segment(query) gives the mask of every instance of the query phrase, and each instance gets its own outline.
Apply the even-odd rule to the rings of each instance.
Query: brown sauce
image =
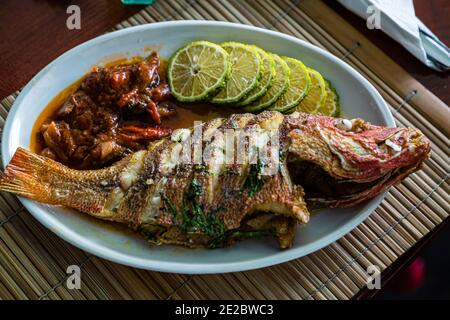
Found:
[[[33,126],[32,131],[30,142],[30,150],[35,153],[40,154],[42,150],[46,147],[45,141],[43,139],[40,129],[45,122],[54,119],[56,113],[72,93],[76,91],[80,85],[84,77],[83,77],[70,85],[62,91],[51,100],[40,114],[37,119]]]
[[[193,127],[194,121],[200,121],[205,122],[218,117],[226,117],[238,111],[234,108],[216,105],[206,103],[202,104],[188,104],[177,102],[171,99],[175,108],[176,113],[172,116],[163,120],[162,127],[172,129]],[[89,73],[63,90],[51,100],[41,113],[33,126],[30,147],[31,151],[40,154],[47,146],[43,138],[41,130],[43,125],[55,119],[58,112],[69,97],[79,89],[82,82]],[[144,58],[138,57],[130,58],[122,58],[102,63],[100,67],[111,67],[119,65],[125,65],[135,63],[140,61]],[[165,81],[166,69],[167,62],[162,60],[161,61],[158,71],[162,81]],[[132,122],[139,124],[139,117]]]
[[[227,117],[234,113],[238,113],[236,109],[234,108],[209,104],[183,104],[177,102],[177,114],[173,117],[165,121],[165,125],[173,129],[182,128],[188,128],[193,126],[195,121],[199,121],[206,122],[213,119],[223,117]]]

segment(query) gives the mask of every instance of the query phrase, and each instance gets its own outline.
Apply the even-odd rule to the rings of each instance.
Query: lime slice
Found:
[[[327,116],[338,117],[340,113],[340,110],[339,97],[335,89],[329,81],[325,79],[326,85],[326,90],[327,94],[325,102],[318,110],[317,112],[320,114],[326,115]]]
[[[225,104],[235,103],[243,98],[254,88],[255,88],[262,74],[261,59],[257,51],[250,46],[235,42],[227,42],[220,45],[230,54],[231,68],[230,76],[225,85],[210,101],[214,103]]]
[[[321,106],[325,103],[327,93],[326,90],[326,85],[324,79],[320,73],[310,68],[307,68],[310,77],[311,83],[311,87],[308,93],[304,99],[300,103],[296,108],[297,111],[309,113],[316,113]]]
[[[252,103],[248,105],[243,108],[246,112],[259,112],[270,107],[289,87],[289,80],[290,70],[286,62],[276,54],[270,54],[275,62],[275,76],[272,85],[262,97]]]
[[[216,93],[224,86],[230,73],[230,62],[228,53],[220,46],[206,41],[193,42],[178,50],[171,58],[168,65],[168,82],[173,96],[178,100],[184,102],[192,102],[205,100]]]
[[[292,109],[299,104],[301,100],[305,97],[308,92],[310,87],[311,81],[309,77],[307,68],[305,67],[303,63],[296,59],[287,57],[283,57],[283,59],[287,64],[290,69],[290,74],[289,78],[290,84],[288,90],[276,100],[276,102],[269,109],[281,112],[286,112]]]
[[[260,80],[257,84],[256,87],[251,90],[248,94],[242,101],[238,103],[238,106],[242,106],[247,105],[256,100],[266,93],[266,92],[272,84],[275,73],[275,62],[271,56],[259,47],[251,46],[256,50],[260,56],[262,61],[263,72]]]

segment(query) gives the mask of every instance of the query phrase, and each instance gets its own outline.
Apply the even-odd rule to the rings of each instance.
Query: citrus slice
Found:
[[[272,85],[262,97],[252,103],[248,105],[243,108],[246,112],[259,112],[270,107],[289,87],[289,80],[290,70],[286,62],[279,56],[274,54],[270,54],[272,58],[275,62],[275,76]]]
[[[338,117],[340,113],[340,110],[339,97],[336,91],[336,90],[329,81],[325,79],[326,85],[326,90],[327,94],[325,102],[318,110],[318,114],[322,114],[327,116]]]
[[[248,94],[242,101],[238,103],[238,106],[242,106],[247,105],[264,95],[269,88],[272,84],[275,73],[275,62],[271,56],[259,47],[251,46],[256,50],[260,56],[262,61],[262,65],[263,69],[261,78],[259,82],[257,83],[256,87],[251,90]]]
[[[302,62],[296,59],[287,57],[283,57],[283,59],[287,64],[290,69],[290,73],[289,80],[290,82],[288,90],[276,100],[276,102],[269,109],[281,112],[286,112],[292,109],[299,104],[301,100],[305,97],[309,90],[311,81],[309,77],[309,74],[307,69]]]
[[[261,58],[256,50],[250,46],[235,42],[227,42],[220,45],[230,54],[231,68],[230,76],[225,85],[211,100],[212,103],[228,104],[237,102],[243,98],[254,88],[255,88],[262,74]]]
[[[210,42],[204,41],[193,42],[178,50],[171,58],[168,65],[168,81],[172,95],[178,100],[184,102],[192,102],[206,100],[212,95],[216,94],[225,84],[230,72],[231,64],[229,58],[229,54],[220,46]]]
[[[307,68],[311,82],[311,87],[308,93],[304,99],[300,103],[296,108],[297,111],[309,113],[316,113],[321,106],[325,103],[327,91],[326,93],[326,85],[324,79],[319,72],[310,68]]]

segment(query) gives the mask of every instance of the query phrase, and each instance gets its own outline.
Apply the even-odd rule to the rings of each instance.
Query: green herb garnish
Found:
[[[241,192],[244,192],[245,190],[249,190],[249,196],[253,196],[254,195],[262,188],[265,183],[265,179],[261,176],[261,171],[263,167],[263,163],[262,163],[259,158],[257,164],[250,164],[250,169],[247,177],[243,185]]]
[[[194,178],[191,182],[188,189],[183,196],[183,207],[180,212],[176,208],[166,196],[162,195],[165,205],[165,210],[172,213],[174,222],[179,215],[182,219],[182,223],[178,226],[183,232],[200,231],[204,234],[212,238],[208,246],[210,248],[215,248],[228,238],[234,238],[241,237],[252,238],[264,236],[270,234],[270,230],[256,230],[252,231],[234,230],[227,231],[224,224],[219,218],[217,213],[223,210],[223,208],[217,208],[209,212],[205,212],[204,207],[198,201],[198,197],[203,194],[203,187],[199,181]],[[254,194],[263,186],[264,182],[260,175],[262,164],[259,160],[258,163],[251,165],[250,172],[244,184],[243,189],[249,189],[250,196]]]
[[[166,210],[177,216],[181,216],[182,222],[179,228],[185,232],[198,230],[210,237],[214,239],[218,238],[222,238],[226,231],[223,223],[216,214],[223,209],[224,208],[218,208],[209,212],[210,213],[205,212],[203,206],[198,203],[198,198],[203,192],[203,186],[194,178],[191,182],[188,189],[183,198],[183,208],[180,213],[171,203],[170,200],[165,197],[163,199],[166,205]]]

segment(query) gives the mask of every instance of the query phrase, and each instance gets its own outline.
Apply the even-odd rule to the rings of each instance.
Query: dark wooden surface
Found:
[[[83,0],[75,1],[53,0],[0,0],[0,98],[4,97],[24,86],[37,72],[54,59],[67,50],[85,41],[108,31],[111,27],[140,10],[142,6],[123,6],[119,0]],[[427,68],[423,65],[399,45],[380,31],[367,29],[364,21],[346,10],[333,0],[324,1],[366,36],[431,91],[446,103],[450,105],[449,73],[439,73]],[[449,46],[450,43],[450,0],[414,0],[416,13],[441,40]],[[413,248],[383,274],[383,278],[387,281],[412,260],[433,237],[443,226],[423,239]],[[81,9],[81,30],[67,30],[66,25],[66,8],[71,4],[78,4]],[[357,297],[369,297],[374,293],[362,291]]]
[[[69,49],[77,45],[104,33],[113,26],[142,9],[142,6],[125,6],[118,0],[81,0],[77,1],[57,0],[0,0],[0,99],[24,86],[32,77],[50,62]],[[69,15],[65,11],[70,4],[79,4],[81,11],[81,30],[69,30],[66,26],[66,21]]]
[[[376,29],[370,30],[366,27],[366,22],[358,16],[350,12],[334,0],[325,0],[324,2],[343,17],[359,31],[380,48],[395,61],[432,92],[448,105],[450,105],[450,71],[443,73],[437,72],[427,67],[406,50],[399,44],[386,35],[381,31]],[[416,15],[448,46],[450,46],[450,0],[414,0]]]

